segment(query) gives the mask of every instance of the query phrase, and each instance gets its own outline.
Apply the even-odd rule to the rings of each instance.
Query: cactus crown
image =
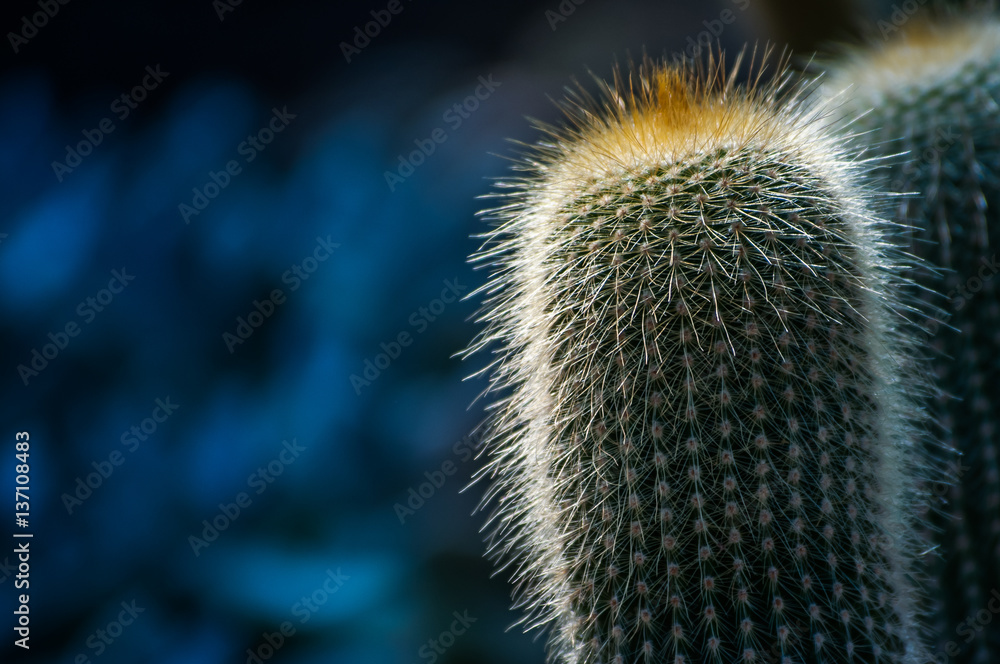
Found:
[[[894,333],[888,249],[856,181],[856,166],[845,158],[799,90],[786,94],[787,77],[741,89],[719,59],[700,69],[646,62],[604,88],[601,104],[579,94],[567,107],[572,129],[542,128],[549,140],[524,158],[525,177],[501,182],[508,204],[493,211],[500,223],[475,259],[495,266],[482,319],[488,325],[471,350],[499,344],[499,359],[492,364],[492,389],[507,389],[493,416],[489,498],[497,498],[491,552],[511,565],[527,626],[551,624],[550,654],[566,662],[777,662],[917,661],[908,570],[912,429],[902,423],[910,411],[899,368],[909,361],[907,345]]]

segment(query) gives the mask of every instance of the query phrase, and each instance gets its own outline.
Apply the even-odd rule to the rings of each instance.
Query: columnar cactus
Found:
[[[915,592],[908,573],[912,556],[913,465],[919,454],[904,367],[912,365],[906,341],[897,335],[899,304],[879,221],[857,182],[859,175],[799,93],[785,96],[778,84],[744,88],[715,61],[699,69],[646,62],[604,88],[604,101],[567,104],[573,129],[543,128],[549,135],[523,162],[524,177],[505,182],[509,204],[493,212],[500,221],[476,259],[495,266],[482,319],[487,327],[472,349],[500,346],[492,372],[493,388],[507,391],[493,418],[488,499],[496,498],[491,551],[512,566],[526,626],[550,626],[550,657],[566,664],[924,662],[914,621]]]
[[[944,442],[964,455],[954,462],[957,482],[945,494],[949,504],[929,521],[928,535],[939,548],[937,563],[931,567],[930,614],[936,617],[937,649],[959,664],[1000,662],[1000,629],[974,618],[993,601],[992,593],[1000,588],[1000,415],[1000,286],[997,282],[997,246],[1000,234],[1000,24],[994,17],[983,16],[939,22],[914,18],[900,35],[881,47],[851,54],[834,70],[827,86],[833,103],[844,116],[856,118],[850,127],[886,167],[872,172],[891,191],[918,193],[897,199],[896,220],[910,226],[911,251],[943,270],[943,278],[925,270],[914,275],[920,285],[947,293],[946,315],[926,320],[922,337],[937,350],[934,371],[943,395],[930,406],[942,425]]]

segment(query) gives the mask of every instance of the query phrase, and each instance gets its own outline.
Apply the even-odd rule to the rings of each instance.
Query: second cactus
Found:
[[[507,391],[492,420],[489,498],[495,499],[493,554],[510,565],[527,626],[549,625],[551,656],[561,662],[606,664],[732,662],[924,662],[913,618],[916,601],[908,572],[913,550],[911,468],[919,463],[910,403],[907,342],[896,334],[899,313],[887,251],[854,167],[798,95],[781,98],[775,85],[743,90],[718,62],[698,70],[647,62],[605,87],[603,101],[568,106],[574,129],[545,128],[550,137],[523,161],[524,177],[506,183],[508,204],[495,212],[500,221],[477,258],[495,269],[482,319],[488,325],[474,348],[499,347],[493,388]]]
[[[919,334],[936,352],[932,370],[943,393],[927,406],[942,427],[941,442],[962,452],[962,457],[939,454],[953,465],[954,486],[938,485],[936,492],[948,499],[944,509],[928,511],[927,539],[939,552],[928,568],[928,605],[936,638],[935,650],[953,664],[991,664],[1000,660],[1000,631],[991,622],[1000,580],[1000,451],[998,447],[1000,388],[1000,290],[996,249],[1000,230],[1000,19],[990,14],[957,17],[917,16],[888,42],[873,48],[852,50],[831,72],[827,95],[834,110],[854,122],[848,126],[856,142],[869,145],[869,153],[879,156],[872,181],[905,196],[897,198],[896,219],[912,228],[906,236],[911,251],[942,271],[940,276],[925,270],[916,272],[913,279],[930,293],[933,289],[948,293],[947,315],[928,318]]]

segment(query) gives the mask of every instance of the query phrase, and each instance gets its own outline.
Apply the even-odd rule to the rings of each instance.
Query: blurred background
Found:
[[[535,141],[527,116],[557,122],[554,104],[574,78],[593,90],[588,71],[603,77],[630,55],[692,56],[715,40],[731,51],[749,40],[789,45],[804,57],[827,40],[851,40],[865,26],[901,10],[891,2],[792,3],[781,0],[510,0],[500,3],[398,1],[261,3],[244,0],[161,2],[15,0],[0,10],[0,52],[0,381],[0,509],[6,517],[0,561],[0,662],[131,663],[265,662],[351,664],[543,662],[545,637],[513,627],[507,578],[483,558],[481,483],[461,492],[483,460],[475,458],[485,380],[462,380],[488,360],[453,358],[474,336],[477,301],[459,301],[487,278],[465,262],[485,224],[475,213],[516,149],[506,140]],[[27,526],[15,524],[16,434],[29,432]],[[29,592],[30,651],[15,647],[18,595]],[[30,541],[30,570],[19,580],[15,547]]]

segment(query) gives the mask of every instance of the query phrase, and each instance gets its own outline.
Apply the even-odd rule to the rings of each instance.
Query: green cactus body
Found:
[[[547,129],[552,139],[526,159],[527,177],[508,183],[514,190],[479,258],[496,266],[483,316],[487,329],[473,348],[503,345],[493,371],[494,386],[510,390],[494,416],[489,498],[496,498],[492,552],[511,564],[527,626],[550,625],[550,656],[566,663],[923,662],[912,617],[910,475],[915,450],[899,368],[906,343],[893,334],[892,286],[876,226],[854,184],[856,174],[797,96],[780,105],[772,89],[743,91],[711,63],[707,76],[646,63],[625,83],[607,87],[605,106],[569,107],[576,130]]]
[[[993,594],[1000,588],[1000,471],[998,465],[1000,382],[1000,288],[998,284],[997,244],[1000,234],[1000,23],[993,16],[934,25],[915,19],[904,35],[880,49],[852,56],[833,76],[828,86],[843,115],[857,118],[849,128],[886,160],[888,175],[875,171],[893,192],[917,192],[921,195],[899,198],[896,219],[910,226],[911,251],[944,271],[943,279],[926,270],[914,272],[913,279],[921,286],[947,293],[945,326],[935,317],[925,321],[922,338],[936,349],[934,372],[943,394],[929,406],[943,430],[943,441],[963,454],[951,464],[957,480],[947,493],[944,510],[930,516],[926,535],[940,551],[929,572],[929,609],[937,636],[936,648],[958,664],[1000,662],[1000,627],[984,624],[975,617],[998,603]]]

